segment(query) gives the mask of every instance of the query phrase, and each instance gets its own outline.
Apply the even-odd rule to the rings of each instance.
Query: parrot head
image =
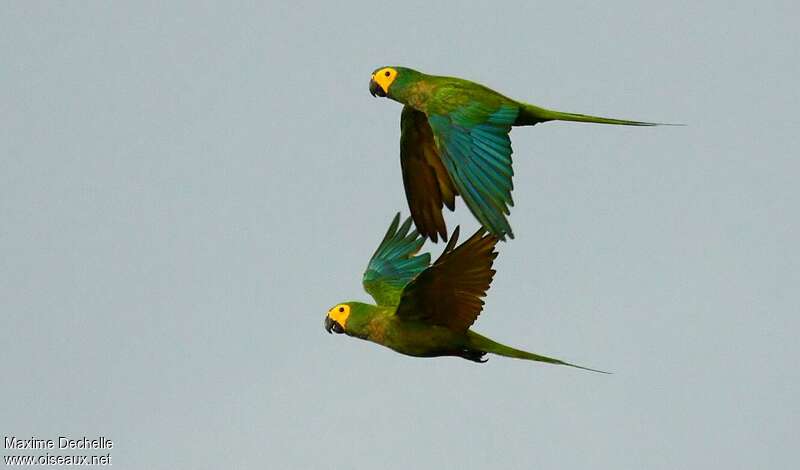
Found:
[[[328,333],[334,332],[338,334],[344,333],[346,324],[352,310],[350,304],[344,303],[335,306],[328,311],[324,321],[325,328]]]
[[[390,87],[397,77],[398,73],[397,68],[393,67],[383,67],[375,70],[372,74],[369,85],[369,89],[372,96],[386,97],[388,95]]]
[[[367,326],[373,317],[377,307],[363,303],[354,301],[340,303],[329,309],[325,317],[324,322],[325,330],[329,333],[346,334],[349,336],[362,337],[366,334]]]

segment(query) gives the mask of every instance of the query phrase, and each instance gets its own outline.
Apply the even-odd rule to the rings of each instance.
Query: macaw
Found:
[[[369,262],[363,277],[363,288],[375,299],[376,305],[353,301],[338,303],[327,312],[324,321],[326,331],[358,338],[385,346],[405,355],[422,357],[454,356],[477,362],[486,362],[484,356],[488,353],[509,357],[569,366],[597,372],[603,372],[553,358],[516,349],[497,342],[470,329],[483,309],[485,295],[495,272],[492,268],[498,238],[489,234],[482,228],[456,248],[459,232],[457,226],[439,258],[431,265],[429,253],[417,254],[426,240],[416,230],[409,232],[412,220],[408,218],[401,225],[399,212],[391,223],[383,239]]]
[[[515,237],[506,216],[510,214],[513,169],[509,133],[512,126],[528,126],[555,120],[635,126],[652,126],[660,124],[554,111],[511,99],[485,86],[459,78],[428,75],[405,67],[392,66],[378,68],[372,74],[368,88],[373,96],[387,97],[404,105],[401,116],[400,158],[406,197],[417,230],[434,242],[447,239],[447,229],[442,213],[443,204],[454,211],[455,196],[460,195],[477,220],[494,236],[502,240]]]

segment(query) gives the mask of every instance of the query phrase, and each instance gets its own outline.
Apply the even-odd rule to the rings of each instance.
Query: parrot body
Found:
[[[394,219],[381,243],[369,263],[363,279],[364,289],[374,297],[377,306],[361,302],[346,302],[338,304],[329,310],[325,318],[325,327],[328,332],[341,333],[382,345],[402,354],[419,357],[455,356],[477,362],[485,362],[484,356],[488,353],[510,357],[570,366],[600,372],[553,358],[523,351],[498,343],[471,330],[470,327],[482,310],[484,297],[494,274],[492,264],[497,254],[494,249],[498,239],[481,229],[457,248],[458,226],[440,257],[431,265],[429,254],[416,255],[425,241],[416,230],[409,233],[411,218],[399,225],[399,213]]]
[[[414,223],[421,234],[436,242],[439,236],[447,240],[447,230],[442,214],[443,205],[454,211],[455,195],[461,195],[472,213],[489,233],[501,240],[508,236],[513,239],[513,232],[506,217],[513,205],[511,194],[513,187],[512,150],[509,135],[512,126],[528,126],[555,120],[634,126],[652,126],[656,123],[617,119],[555,111],[511,99],[485,86],[464,79],[429,75],[405,67],[383,67],[373,72],[369,90],[375,96],[387,97],[405,105],[401,115],[401,163],[406,194]]]
[[[465,335],[457,333],[445,327],[412,320],[403,320],[395,315],[396,309],[352,302],[352,309],[348,321],[348,334],[355,337],[383,345],[395,351],[406,355],[420,357],[431,357],[455,355],[468,347]]]

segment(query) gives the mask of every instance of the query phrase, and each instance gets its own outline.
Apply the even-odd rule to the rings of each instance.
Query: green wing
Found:
[[[443,204],[453,211],[457,191],[441,159],[426,115],[409,106],[404,106],[401,116],[400,158],[405,191],[412,218],[421,235],[429,238],[437,243],[439,234],[443,240],[447,240],[447,229],[442,213]]]
[[[426,269],[409,283],[403,291],[396,313],[399,317],[447,327],[458,332],[466,331],[474,322],[481,312],[484,304],[482,299],[486,294],[495,272],[491,267],[498,253],[494,249],[498,239],[481,229],[465,242],[454,249],[458,237],[459,229],[457,226],[442,254],[433,265]]]
[[[363,287],[375,300],[378,305],[393,306],[397,305],[404,287],[430,264],[430,253],[416,255],[424,243],[424,238],[420,237],[417,231],[409,232],[411,224],[411,218],[407,219],[399,226],[400,216],[399,212],[394,218],[378,248],[370,260],[363,277]]]
[[[506,235],[513,238],[513,233],[506,217],[510,213],[509,206],[513,206],[511,192],[513,188],[512,151],[509,132],[519,113],[519,106],[514,102],[487,90],[477,90],[455,87],[438,92],[434,104],[428,108],[428,117],[443,163],[458,191],[473,214],[486,229],[499,239],[504,240]]]

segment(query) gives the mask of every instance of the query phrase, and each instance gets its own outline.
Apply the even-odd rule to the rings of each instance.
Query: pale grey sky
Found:
[[[797,78],[800,74],[796,2],[435,2],[214,3],[195,2],[16,2],[5,2],[0,19],[0,306],[3,324],[0,433],[22,437],[105,436],[114,440],[113,467],[124,469],[309,468],[702,469],[789,468],[797,464],[800,302]],[[361,272],[396,210],[407,214],[398,160],[400,105],[368,95],[370,71],[388,63],[472,79],[518,99],[565,111],[689,124],[685,127],[630,128],[555,122],[512,131],[516,177],[511,222],[518,239],[501,245],[494,283],[476,330],[511,345],[614,372],[611,376],[496,357],[483,366],[457,359],[416,359],[322,330],[325,311],[337,301],[368,298],[360,286]],[[449,221],[472,233],[476,225],[461,201]]]

